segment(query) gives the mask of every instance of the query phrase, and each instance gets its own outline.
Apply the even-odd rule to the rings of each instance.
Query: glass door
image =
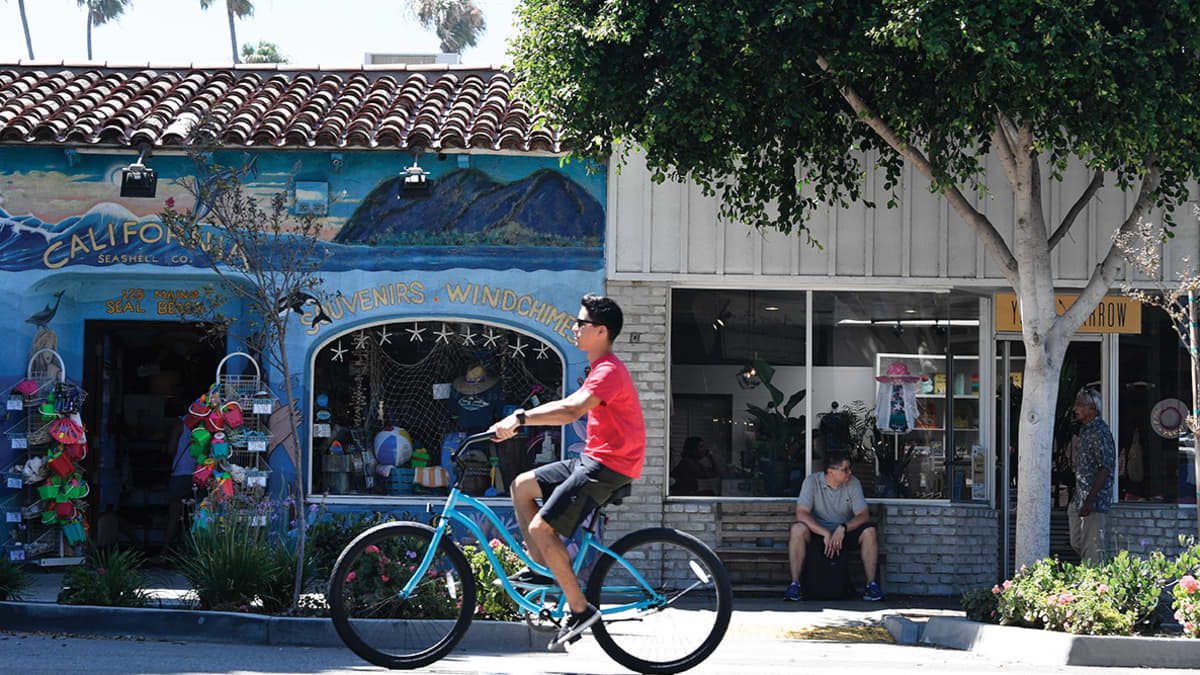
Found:
[[[1052,505],[1051,515],[1050,554],[1063,560],[1077,562],[1079,556],[1070,548],[1066,510],[1074,491],[1074,473],[1070,445],[1078,426],[1072,412],[1075,396],[1085,385],[1105,392],[1102,341],[1098,339],[1074,341],[1069,345],[1060,375],[1053,441],[1050,500]],[[1020,474],[1018,432],[1024,374],[1025,355],[1024,346],[1019,338],[999,337],[996,346],[996,407],[997,487],[1002,520],[1001,554],[1003,578],[1011,578],[1014,572],[1017,489]]]

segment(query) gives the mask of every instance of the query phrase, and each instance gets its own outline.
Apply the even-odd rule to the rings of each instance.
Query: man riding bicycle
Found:
[[[589,413],[584,454],[580,457],[548,464],[518,475],[510,487],[514,509],[530,558],[551,570],[553,581],[526,568],[509,577],[511,583],[525,585],[547,585],[557,581],[572,612],[549,645],[552,650],[578,639],[582,632],[600,619],[600,612],[588,602],[573,572],[568,551],[559,536],[571,537],[586,515],[620,489],[641,476],[645,451],[645,428],[640,403],[628,369],[611,349],[623,326],[623,312],[613,299],[589,294],[584,296],[573,329],[576,346],[586,353],[591,369],[580,389],[565,398],[511,414],[491,427],[497,442],[513,437],[521,425],[543,426],[568,424]]]

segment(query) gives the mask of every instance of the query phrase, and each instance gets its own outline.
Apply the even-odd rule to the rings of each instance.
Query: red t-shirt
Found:
[[[639,478],[643,467],[646,435],[642,409],[629,372],[619,358],[610,353],[596,360],[582,386],[583,390],[600,399],[602,403],[589,411],[585,453],[608,468],[634,479]]]

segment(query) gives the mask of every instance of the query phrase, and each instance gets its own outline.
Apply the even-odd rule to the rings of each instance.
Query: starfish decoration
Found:
[[[406,332],[410,333],[410,342],[416,341],[419,342],[423,342],[422,333],[427,329],[416,327],[414,324],[414,327],[405,329]]]
[[[368,335],[364,332],[357,332],[354,337],[354,343],[355,349],[363,349],[367,344],[369,340]]]
[[[344,349],[341,345],[341,341],[339,340],[336,346],[331,350],[333,354],[331,361],[344,361],[344,355],[350,350]]]
[[[440,343],[444,341],[447,345],[451,344],[449,339],[456,334],[453,331],[449,330],[444,323],[440,331],[433,332],[437,337],[434,344]]]
[[[391,335],[388,331],[387,327],[384,325],[378,334],[380,347],[385,344],[390,344],[390,337]]]
[[[548,359],[549,346],[543,343],[538,347],[535,350],[538,360]]]
[[[518,336],[514,345],[510,345],[509,348],[512,352],[512,357],[515,358],[519,356],[524,357],[525,356],[524,351],[528,345],[522,343],[520,336]]]
[[[462,344],[467,345],[474,346],[476,334],[471,331],[469,327],[466,329],[466,333],[460,335],[463,340]]]
[[[494,346],[497,341],[502,337],[502,334],[496,334],[489,328],[483,337],[485,338],[483,347],[490,347]]]

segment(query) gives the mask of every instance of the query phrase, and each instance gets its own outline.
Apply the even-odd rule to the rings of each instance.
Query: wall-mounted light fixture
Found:
[[[139,156],[135,162],[122,170],[120,196],[135,198],[152,198],[156,197],[157,175],[156,170],[145,166],[143,162],[150,155],[150,146],[142,143],[139,147]]]
[[[753,364],[747,364],[737,373],[736,378],[739,385],[742,389],[752,389],[760,384],[761,380],[756,369]]]
[[[401,175],[403,180],[398,197],[408,199],[418,199],[430,197],[431,189],[428,178],[430,174],[419,166],[420,150],[414,153],[414,161],[413,165],[405,169]]]
[[[712,323],[712,327],[714,331],[719,331],[726,326],[728,320],[733,318],[733,314],[728,311],[729,302],[727,299],[722,308],[717,314]]]

